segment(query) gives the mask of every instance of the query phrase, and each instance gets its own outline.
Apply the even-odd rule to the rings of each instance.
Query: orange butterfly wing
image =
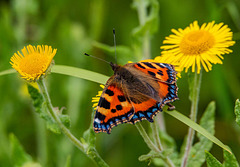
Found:
[[[96,112],[94,120],[93,127],[95,132],[105,132],[110,133],[112,128],[117,125],[123,123],[134,123],[143,120],[148,120],[149,122],[153,122],[153,118],[158,112],[162,110],[163,105],[169,102],[171,102],[177,99],[176,73],[173,66],[168,64],[161,63],[145,62],[140,63],[129,63],[122,67],[117,65],[113,65],[114,74],[108,81],[104,89],[99,101]]]
[[[156,89],[159,96],[159,99],[153,98],[155,97],[151,97],[146,101],[142,101],[142,103],[135,104],[134,102],[132,103],[134,107],[135,114],[134,115],[129,122],[130,123],[135,123],[142,120],[148,120],[149,122],[153,122],[153,117],[160,111],[162,111],[162,107],[167,103],[172,102],[178,99],[177,94],[178,86],[177,88],[176,81],[176,75],[177,73],[172,65],[163,63],[147,62],[139,62],[141,63],[136,63],[126,64],[131,68],[135,68],[144,73],[145,77],[142,73],[141,75],[144,79],[142,82],[150,83],[151,80],[153,80],[159,85],[154,87]]]
[[[127,122],[130,120],[134,113],[134,111],[132,105],[129,100],[123,93],[123,91],[120,84],[115,82],[114,80],[114,76],[113,75],[108,81],[110,85],[105,87],[101,96],[97,107],[93,125],[94,131],[98,133],[99,132],[105,132],[110,133],[112,128],[113,127],[118,125],[119,124]]]

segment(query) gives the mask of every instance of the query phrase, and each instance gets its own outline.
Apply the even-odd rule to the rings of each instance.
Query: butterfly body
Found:
[[[113,76],[109,78],[104,88],[97,107],[95,116],[93,126],[95,132],[105,132],[110,133],[112,128],[117,125],[123,123],[133,123],[143,120],[148,120],[149,122],[153,122],[153,117],[160,111],[161,111],[164,104],[171,102],[178,98],[177,95],[176,72],[173,66],[168,64],[161,63],[145,62],[141,62],[139,63],[129,63],[123,66],[111,63],[111,66],[114,72]]]

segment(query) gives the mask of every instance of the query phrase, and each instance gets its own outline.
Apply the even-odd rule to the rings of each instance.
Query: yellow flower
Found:
[[[195,72],[195,68],[197,69],[197,73],[200,73],[201,65],[207,72],[213,68],[211,63],[216,64],[222,64],[223,54],[228,54],[233,51],[227,48],[235,43],[232,39],[232,34],[233,34],[228,26],[221,23],[217,24],[213,21],[207,24],[205,22],[200,28],[197,21],[194,21],[190,26],[184,29],[177,29],[179,30],[172,29],[173,35],[167,36],[163,42],[166,45],[159,47],[165,51],[162,51],[162,57],[164,62],[172,64],[178,63],[180,68],[181,69],[185,68],[186,73],[191,66],[192,68],[192,72]]]
[[[100,97],[102,93],[102,91],[98,91],[98,94],[94,97],[92,97],[92,101],[93,105],[92,107],[93,107],[95,111],[96,109],[96,108],[100,99]],[[103,90],[104,89],[104,85],[101,84],[100,86]]]
[[[31,81],[35,81],[39,79],[40,77],[46,73],[48,69],[51,64],[52,60],[56,53],[57,49],[52,50],[52,46],[42,45],[38,45],[37,48],[35,46],[29,45],[28,44],[27,49],[25,46],[22,50],[22,55],[19,51],[12,56],[10,60],[12,61],[10,63],[14,69],[18,71],[22,78]]]

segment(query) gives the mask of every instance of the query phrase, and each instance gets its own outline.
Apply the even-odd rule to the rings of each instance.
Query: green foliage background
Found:
[[[11,56],[18,50],[29,44],[35,45],[46,44],[58,49],[57,54],[54,59],[56,64],[68,65],[82,68],[112,76],[110,65],[82,55],[86,52],[109,61],[114,61],[114,50],[105,53],[102,49],[105,45],[113,45],[112,29],[116,28],[116,36],[118,48],[117,62],[124,65],[128,61],[137,61],[136,57],[129,51],[129,47],[135,42],[132,33],[139,24],[138,16],[132,1],[126,0],[117,1],[103,0],[85,0],[77,1],[61,0],[55,1],[39,0],[5,0],[0,2],[0,71],[11,68],[9,62]],[[239,41],[240,37],[240,0],[159,0],[159,29],[152,39],[151,44],[151,58],[160,55],[163,38],[171,33],[171,28],[184,28],[197,19],[200,24],[214,20],[218,23],[223,22],[232,29],[236,43],[232,48],[233,54],[225,55],[223,65],[214,65],[211,72],[203,72],[203,77],[200,95],[198,119],[200,117],[210,101],[216,101],[216,115],[215,136],[231,147],[238,161],[240,156],[240,129],[236,124],[233,110],[235,101],[240,95],[240,75],[239,71],[240,55]],[[94,166],[93,162],[77,149],[62,135],[56,135],[47,130],[43,120],[38,117],[34,111],[31,100],[24,89],[25,83],[15,74],[0,76],[0,166],[13,166],[9,134],[13,133],[18,139],[28,154],[32,156],[34,160],[39,162],[44,166],[57,166],[61,167],[70,162],[71,166]],[[49,92],[54,106],[66,107],[65,113],[69,114],[72,122],[71,130],[76,136],[80,136],[89,127],[92,111],[91,99],[100,89],[99,84],[58,74],[51,74],[47,78]],[[104,160],[111,166],[146,166],[147,163],[138,161],[138,156],[148,152],[148,148],[134,126],[125,124],[114,128],[111,135],[103,134],[97,134],[97,149]],[[176,141],[178,146],[181,145],[187,132],[187,126],[175,119],[166,115],[165,119],[167,131]],[[173,102],[177,109],[185,115],[189,115],[190,105],[188,98],[188,84],[185,73],[178,81],[180,101]],[[214,144],[211,153],[222,162],[222,149]]]

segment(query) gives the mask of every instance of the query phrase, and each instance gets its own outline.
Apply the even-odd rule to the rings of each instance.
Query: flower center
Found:
[[[215,43],[215,40],[212,34],[211,34],[207,31],[202,30],[198,30],[189,33],[185,35],[180,43],[180,46],[179,46],[182,53],[189,55],[197,55],[203,53],[211,48],[212,48]]]
[[[22,62],[21,60],[19,64],[19,69],[21,69],[21,71],[30,75],[35,75],[46,71],[42,71],[47,69],[44,68],[47,66],[48,66],[49,59],[48,56],[43,55],[43,54],[36,53],[32,53],[22,58]]]

